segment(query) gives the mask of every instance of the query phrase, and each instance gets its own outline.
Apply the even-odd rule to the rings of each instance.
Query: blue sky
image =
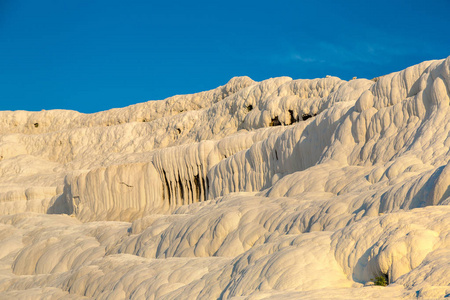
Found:
[[[425,60],[445,58],[450,55],[450,1],[325,1],[243,1],[162,1],[28,0],[0,0],[0,110],[17,110],[68,109],[89,113],[151,100],[163,99],[176,94],[192,93],[214,88],[225,83],[232,77],[246,75],[257,81],[279,76],[289,76],[295,79],[323,77],[330,74],[347,80],[353,77],[370,78],[396,71]]]

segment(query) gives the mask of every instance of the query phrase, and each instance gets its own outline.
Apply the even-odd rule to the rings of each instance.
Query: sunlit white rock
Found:
[[[222,299],[246,297],[250,299],[399,298],[441,298],[450,295],[450,191],[450,57],[444,60],[424,62],[401,71],[380,77],[376,80],[356,79],[347,82],[331,76],[321,79],[299,80],[283,77],[256,82],[247,77],[234,78],[224,86],[202,93],[172,97],[162,101],[152,101],[89,115],[61,110],[34,112],[0,112],[0,299],[79,299],[83,297],[99,299]],[[384,287],[374,285],[378,276],[386,278],[390,286]]]

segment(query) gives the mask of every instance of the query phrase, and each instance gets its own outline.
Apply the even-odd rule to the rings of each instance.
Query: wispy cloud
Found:
[[[272,55],[271,54],[270,59],[272,63],[287,63],[298,62],[308,64],[317,63],[321,63],[326,62],[322,59],[316,58],[317,57],[306,56],[301,54],[297,52],[290,52],[292,53],[276,54]]]
[[[344,66],[348,64],[353,64],[357,63],[381,65],[391,62],[396,57],[400,55],[413,54],[416,50],[403,46],[394,44],[390,47],[386,45],[373,42],[354,42],[344,41],[341,43],[336,43],[325,41],[310,42],[308,46],[301,50],[292,49],[283,53],[271,54],[269,58],[272,63],[282,63],[325,64],[332,66]]]
[[[421,44],[417,43],[412,44],[409,39],[399,36],[393,36],[383,32],[379,32],[375,30],[371,30],[365,39],[356,41],[349,39],[344,39],[341,41],[319,41],[311,44],[308,50],[315,54],[308,56],[313,59],[322,58],[328,64],[336,66],[342,66],[346,64],[362,63],[363,64],[380,65],[393,63],[399,57],[413,56],[426,53],[431,53],[429,44],[425,43]]]
[[[322,59],[320,59],[312,57],[306,56],[306,57],[296,53],[294,53],[290,55],[291,60],[300,61],[306,63],[321,63],[326,62]]]
[[[293,54],[290,56],[290,60],[300,61],[306,63],[310,63],[317,62],[317,59],[315,58],[308,57],[304,57],[298,54]]]

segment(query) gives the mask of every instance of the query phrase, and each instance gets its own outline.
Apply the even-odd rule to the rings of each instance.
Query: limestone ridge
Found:
[[[7,269],[0,279],[0,296],[16,297],[25,296],[32,290],[43,297],[50,295],[105,298],[229,298],[243,296],[301,298],[322,298],[326,295],[340,295],[347,298],[438,297],[449,295],[450,203],[450,58],[425,62],[373,80],[361,79],[345,81],[335,77],[294,80],[285,76],[256,82],[247,77],[235,77],[225,85],[212,90],[190,95],[182,95],[92,114],[58,110],[36,112],[0,111],[0,225],[7,234],[0,235],[0,265]],[[362,286],[379,275],[392,285],[382,289]],[[105,273],[110,268],[118,276],[106,275],[99,280],[97,272]],[[135,283],[131,278],[143,278]]]

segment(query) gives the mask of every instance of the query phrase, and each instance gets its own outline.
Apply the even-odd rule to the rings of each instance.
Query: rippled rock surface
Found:
[[[295,80],[285,77],[256,82],[247,77],[235,77],[225,85],[210,91],[168,98],[92,114],[61,110],[33,112],[0,111],[0,298],[5,299],[281,299],[441,298],[450,296],[450,58],[425,62],[373,80],[361,79],[345,81],[335,77],[307,80]]]

